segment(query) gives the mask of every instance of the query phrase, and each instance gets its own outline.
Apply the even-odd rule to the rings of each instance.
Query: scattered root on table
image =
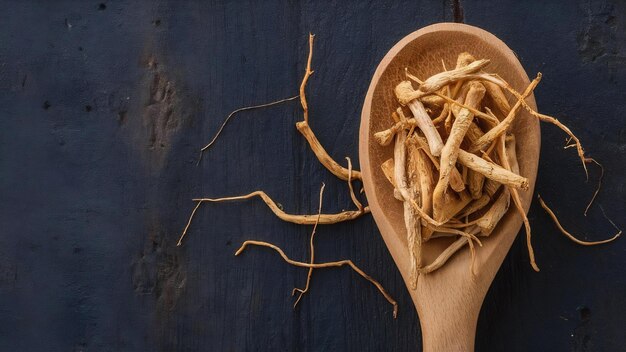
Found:
[[[254,241],[245,241],[242,246],[235,254],[239,255],[247,245],[265,246],[275,249],[289,264],[309,268],[305,288],[295,288],[292,293],[300,292],[293,306],[296,307],[301,298],[309,289],[313,269],[348,265],[356,272],[376,286],[384,296],[393,306],[393,317],[397,316],[397,304],[378,282],[366,274],[351,261],[347,260],[327,263],[315,263],[314,239],[318,224],[331,224],[355,219],[370,212],[369,207],[362,204],[355,193],[352,182],[361,179],[361,172],[353,169],[351,159],[346,157],[347,167],[343,167],[330,156],[319,141],[309,125],[309,108],[306,97],[306,85],[313,72],[311,68],[313,49],[314,34],[308,34],[309,50],[305,72],[301,82],[298,95],[267,103],[240,108],[230,113],[223,122],[214,137],[200,151],[198,165],[203,155],[216,141],[231,118],[239,112],[273,106],[300,98],[303,115],[303,120],[296,123],[296,128],[306,140],[320,163],[334,175],[341,180],[347,181],[350,197],[357,209],[353,211],[345,211],[335,214],[321,214],[323,192],[326,185],[323,184],[320,190],[319,207],[316,215],[303,215],[287,213],[272,200],[265,192],[258,190],[245,195],[217,198],[197,198],[192,200],[196,203],[176,245],[180,246],[188,231],[197,211],[203,203],[243,200],[255,197],[260,197],[275,215],[283,221],[306,225],[313,225],[310,240],[310,263],[304,263],[291,260],[278,247],[266,242]]]
[[[317,269],[324,268],[345,266],[349,266],[356,272],[375,286],[389,303],[393,306],[393,315],[396,319],[398,310],[398,304],[387,292],[381,284],[363,271],[350,260],[341,260],[332,262],[318,263],[306,263],[292,260],[277,246],[267,242],[251,240],[246,240],[242,245],[235,253],[236,257],[239,255],[245,250],[247,246],[252,245],[267,247],[274,249],[286,262],[292,265],[300,267]]]
[[[563,228],[555,213],[548,206],[541,197],[542,196],[538,195],[538,200],[543,208],[549,215],[559,230],[567,237],[574,242],[580,245],[586,246],[590,246],[608,243],[613,241],[619,237],[622,233],[622,230],[617,227],[614,222],[607,218],[607,219],[611,224],[618,232],[612,237],[608,239],[597,241],[584,241],[577,238],[569,232]]]

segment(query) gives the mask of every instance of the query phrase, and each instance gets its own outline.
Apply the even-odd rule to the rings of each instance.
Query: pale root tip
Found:
[[[466,66],[472,62],[476,61],[475,57],[469,53],[468,52],[464,52],[460,54],[459,55],[457,59],[457,67],[459,67]]]
[[[389,145],[392,139],[391,137],[392,135],[391,131],[387,130],[373,134],[376,140],[381,146],[385,146]]]
[[[400,104],[405,105],[410,101],[412,100],[412,96],[411,95],[414,91],[414,90],[410,81],[401,81],[395,88],[395,93],[398,100],[399,100]]]
[[[437,156],[437,157],[441,155],[441,153],[443,146],[441,145],[437,145],[435,146],[430,146],[432,156]]]

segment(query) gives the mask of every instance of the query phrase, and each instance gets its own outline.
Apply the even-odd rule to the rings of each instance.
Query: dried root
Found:
[[[421,187],[419,169],[420,158],[419,149],[414,148],[413,144],[407,151],[406,136],[406,131],[402,131],[396,137],[396,143],[394,147],[394,181],[403,199],[411,200],[403,203],[404,207],[404,215],[409,253],[409,259],[411,268],[409,281],[411,289],[416,289],[417,285],[418,273],[421,263],[422,226],[419,217],[411,206],[411,202],[421,203]]]
[[[585,162],[592,162],[594,163],[600,168],[601,172],[598,180],[598,184],[596,189],[593,194],[591,199],[586,207],[584,212],[584,216],[587,216],[587,213],[590,208],[594,202],[601,188],[604,175],[604,167],[598,162],[595,159],[591,158],[587,158],[586,157]]]
[[[332,224],[355,219],[366,213],[369,213],[369,207],[365,207],[361,210],[351,211],[345,211],[334,214],[304,215],[289,214],[282,210],[265,192],[258,190],[245,195],[219,198],[201,198],[193,199],[197,204],[192,213],[183,232],[180,237],[178,245],[182,244],[182,240],[185,236],[195,214],[200,205],[205,202],[219,202],[249,199],[255,197],[260,197],[275,215],[279,218],[284,221],[302,225],[328,224]]]
[[[242,245],[235,253],[236,256],[240,255],[249,245],[253,245],[272,248],[282,257],[284,261],[292,265],[300,267],[317,269],[324,268],[345,266],[349,266],[357,273],[375,286],[389,303],[393,306],[393,315],[395,319],[397,317],[398,305],[396,301],[389,295],[381,284],[364,272],[350,260],[342,260],[333,262],[317,263],[307,263],[295,261],[287,257],[285,253],[278,247],[272,244],[266,242],[250,240],[246,240]]]
[[[439,179],[434,191],[433,198],[433,214],[435,219],[439,220],[443,220],[443,209],[445,206],[445,201],[444,196],[446,193],[449,183],[450,172],[455,164],[459,155],[460,146],[471,123],[474,115],[467,109],[460,109],[457,115],[449,136],[441,152],[441,157]],[[484,96],[485,90],[483,86],[478,83],[470,88],[466,102],[468,106],[476,107],[480,102]],[[455,106],[451,110],[455,112]]]
[[[291,97],[282,99],[268,103],[261,104],[252,106],[243,107],[235,110],[230,113],[226,118],[214,136],[208,144],[201,148],[199,158],[197,163],[198,165],[201,161],[204,151],[211,147],[216,141],[231,118],[236,114],[240,112],[245,111],[268,107],[297,99],[299,96],[298,95]]]
[[[554,118],[534,111],[526,101],[543,77],[540,72],[522,93],[518,93],[499,75],[483,72],[490,60],[476,60],[470,53],[462,53],[458,56],[455,69],[448,71],[444,65],[444,71],[423,80],[412,74],[405,67],[405,74],[408,79],[397,84],[394,93],[400,105],[409,107],[413,115],[410,119],[402,118],[400,109],[392,115],[396,124],[375,134],[375,140],[382,145],[389,145],[395,138],[394,157],[380,166],[394,188],[394,197],[403,202],[411,268],[410,287],[415,287],[416,277],[413,273],[426,274],[439,268],[456,252],[467,244],[473,259],[475,235],[490,236],[509,209],[511,201],[523,221],[531,267],[539,272],[531,242],[531,227],[522,204],[520,193],[529,189],[529,180],[521,175],[517,158],[516,141],[511,129],[522,108],[541,121],[554,124],[569,135],[567,148],[576,147],[587,174],[586,163],[595,162],[602,170],[598,186],[585,211],[585,215],[598,194],[602,181],[603,169],[594,159],[585,157],[581,144],[572,131]],[[421,233],[419,247],[431,238],[458,236],[457,240],[451,245],[432,263],[428,264],[415,256],[421,252],[411,240]],[[404,173],[416,168],[425,172],[415,172],[415,183],[421,184],[413,190],[410,175],[407,182]],[[416,150],[423,158],[407,159],[405,144]],[[515,103],[511,106],[505,93],[513,95]],[[563,229],[550,211],[558,227],[569,237],[574,238]],[[422,225],[418,233],[415,224],[420,221]],[[418,88],[414,90],[412,82],[417,83]],[[605,243],[616,238],[619,234],[613,238],[599,243]]]
[[[310,76],[313,72],[311,69],[311,64],[312,60],[314,35],[310,33],[309,38],[309,52],[305,74],[300,86],[300,93],[299,95],[303,112],[303,121],[296,123],[296,127],[308,142],[312,150],[322,165],[326,167],[335,176],[343,180],[347,181],[351,179],[349,170],[341,166],[333,159],[329,155],[310,128],[308,116],[309,111],[305,91],[306,85]],[[352,170],[351,175],[352,179],[360,180],[361,176],[360,171]]]
[[[609,220],[611,223],[618,231],[614,236],[610,238],[605,240],[595,241],[583,241],[578,239],[573,235],[564,229],[560,223],[556,215],[548,206],[543,200],[539,194],[538,199],[542,207],[550,216],[560,231],[571,240],[579,245],[590,246],[608,243],[613,241],[619,237],[623,231],[616,227],[614,223]]]
[[[425,109],[421,101],[414,99],[408,99],[407,97],[413,96],[415,92],[412,87],[410,81],[404,81],[397,86],[395,90],[396,95],[401,103],[409,106],[409,107],[414,116],[415,123],[421,130],[424,134],[428,143],[430,153],[435,156],[439,156],[443,147],[443,143],[440,134],[436,129],[432,120]]]
[[[536,78],[531,82],[518,101],[513,107],[505,119],[492,129],[479,138],[470,149],[470,151],[475,152],[480,150],[492,142],[498,137],[503,134],[509,129],[517,115],[517,113],[523,102],[528,96],[530,96],[542,77],[539,73]]]
[[[501,184],[503,184],[520,189],[527,190],[529,186],[527,178],[521,176],[513,172],[499,166],[493,163],[483,159],[471,153],[459,149],[458,154],[458,160],[461,164],[478,173]]]
[[[323,195],[325,184],[322,183],[320,190],[318,212],[318,217],[316,222],[313,227],[310,238],[310,264],[314,264],[315,253],[314,246],[314,238],[321,214]],[[305,287],[302,289],[298,288],[294,288],[292,292],[292,297],[296,292],[300,292],[294,304],[294,309],[301,299],[304,294],[308,291],[313,270],[310,266],[307,276]]]
[[[318,159],[329,171],[339,178],[346,181],[350,178],[348,169],[341,166],[331,157],[323,147],[311,129],[308,123],[309,119],[309,110],[305,90],[309,78],[313,73],[311,66],[312,60],[314,35],[309,33],[309,53],[305,73],[300,86],[299,95],[268,103],[240,108],[230,113],[224,121],[216,134],[210,142],[200,150],[200,154],[199,163],[205,150],[209,148],[213,145],[232,116],[241,111],[251,110],[275,105],[300,98],[303,114],[303,121],[296,123],[296,128],[305,138]],[[351,175],[351,179],[361,180],[361,176],[360,172],[356,170],[352,170]]]

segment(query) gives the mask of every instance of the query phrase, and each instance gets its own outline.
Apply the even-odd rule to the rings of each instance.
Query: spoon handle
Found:
[[[474,351],[475,336],[479,313],[491,276],[478,275],[474,276],[474,280],[461,280],[467,277],[466,265],[455,265],[457,266],[444,268],[446,273],[458,275],[451,277],[422,277],[417,290],[420,299],[414,300],[418,313],[422,334],[424,352],[470,352]],[[466,255],[465,261],[469,261],[469,255]],[[451,287],[450,282],[456,283]],[[493,270],[484,270],[483,274],[488,271]]]
[[[448,319],[436,318],[438,319],[425,321],[421,326],[422,330],[423,348],[423,352],[473,352],[474,348],[477,319],[463,319],[456,321],[451,321]],[[420,317],[420,320],[424,319]]]

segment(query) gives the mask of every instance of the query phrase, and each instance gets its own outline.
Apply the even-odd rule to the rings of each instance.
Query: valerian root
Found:
[[[235,253],[236,257],[239,255],[245,250],[247,246],[252,245],[273,248],[283,259],[286,263],[299,267],[319,269],[323,268],[347,266],[351,267],[357,273],[375,286],[389,303],[393,306],[393,315],[396,319],[398,310],[398,304],[387,292],[381,284],[363,271],[350,260],[343,260],[331,262],[319,263],[306,263],[293,260],[286,256],[286,254],[277,246],[267,242],[251,240],[246,240],[242,245]]]
[[[336,214],[302,215],[291,214],[287,213],[280,208],[265,192],[258,190],[245,195],[219,198],[201,198],[193,199],[197,204],[192,212],[186,225],[178,242],[179,247],[188,230],[196,212],[202,203],[207,202],[219,202],[249,199],[255,197],[260,197],[277,217],[284,221],[302,225],[328,224],[332,224],[355,219],[366,213],[369,213],[369,207],[364,207],[360,210],[352,211],[344,211]]]
[[[314,264],[315,253],[314,246],[314,239],[317,227],[319,223],[319,219],[321,215],[323,195],[325,185],[323,182],[320,191],[319,198],[318,215],[317,220],[313,227],[310,238],[310,264]],[[303,296],[309,289],[313,268],[310,266],[307,276],[305,287],[302,289],[298,288],[294,288],[292,292],[292,297],[296,292],[300,292],[294,304],[294,308],[295,308]]]
[[[574,242],[580,245],[586,246],[590,246],[608,243],[615,240],[622,234],[622,230],[616,227],[614,223],[610,219],[609,221],[616,229],[618,232],[612,237],[608,239],[597,241],[586,241],[580,240],[563,228],[555,213],[553,212],[543,200],[539,194],[538,199],[542,207],[549,215],[559,230],[567,237]]]

